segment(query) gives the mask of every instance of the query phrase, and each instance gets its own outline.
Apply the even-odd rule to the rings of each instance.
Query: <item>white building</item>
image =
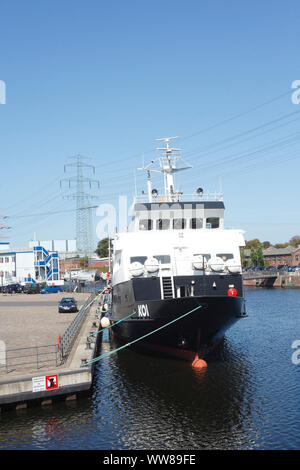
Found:
[[[17,282],[23,284],[27,282],[46,282],[49,284],[61,284],[64,282],[59,279],[59,259],[57,251],[48,251],[42,246],[36,246],[32,249],[27,251],[13,251],[1,245],[0,248],[0,285],[6,285],[10,283]]]

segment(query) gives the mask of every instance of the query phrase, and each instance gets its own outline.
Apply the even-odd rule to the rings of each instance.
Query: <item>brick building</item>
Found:
[[[263,256],[265,260],[267,265],[272,266],[285,265],[294,266],[300,264],[300,247],[296,248],[291,246],[288,246],[284,248],[276,248],[271,246],[268,248],[263,250]],[[251,251],[250,249],[244,249],[245,260],[249,263]]]

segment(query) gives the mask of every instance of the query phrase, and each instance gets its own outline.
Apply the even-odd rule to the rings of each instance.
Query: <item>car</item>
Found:
[[[62,291],[62,290],[61,286],[57,286],[53,285],[54,286],[48,286],[42,289],[41,289],[40,293],[42,294],[51,293],[56,293]]]
[[[72,297],[65,297],[61,299],[61,300],[58,307],[58,311],[59,313],[76,312],[78,311],[77,303],[75,299]]]
[[[10,293],[10,294],[14,293],[18,293],[23,292],[23,287],[18,283],[13,283],[2,287],[2,292],[5,293]]]
[[[25,285],[23,289],[23,292],[27,294],[35,294],[40,292],[40,286],[37,284],[33,283],[29,283]]]

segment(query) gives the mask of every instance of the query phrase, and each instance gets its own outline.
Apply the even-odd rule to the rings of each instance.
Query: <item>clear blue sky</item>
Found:
[[[246,239],[257,237],[274,243],[285,241],[300,232],[299,205],[300,107],[291,102],[291,83],[300,78],[299,51],[300,14],[298,1],[247,1],[178,0],[127,1],[75,0],[29,1],[2,0],[0,14],[0,80],[4,80],[7,88],[6,105],[0,105],[0,148],[1,166],[0,211],[11,217],[7,222],[13,227],[8,233],[14,247],[26,246],[36,230],[39,239],[73,238],[75,234],[75,212],[47,215],[47,211],[71,210],[75,203],[62,198],[67,189],[60,190],[59,182],[65,163],[70,163],[68,157],[79,153],[91,159],[89,163],[96,166],[101,185],[99,202],[116,204],[118,194],[133,196],[134,169],[141,166],[143,151],[146,160],[154,157],[155,138],[174,135],[183,137],[177,143],[194,169],[181,175],[178,181],[181,188],[190,191],[200,186],[208,190],[218,190],[221,177],[226,209],[227,226],[246,230]],[[138,190],[142,189],[144,175],[139,173],[137,177]],[[44,212],[43,216],[27,218],[19,216]]]

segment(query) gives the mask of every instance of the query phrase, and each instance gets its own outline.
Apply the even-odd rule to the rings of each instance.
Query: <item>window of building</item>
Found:
[[[12,257],[12,262],[15,262],[15,256]]]
[[[185,229],[186,225],[186,219],[180,218],[176,218],[174,219],[173,220],[173,229]]]
[[[153,222],[152,219],[143,219],[139,221],[139,230],[152,230],[153,226]]]
[[[9,261],[9,257],[5,257],[5,263],[8,263]]]
[[[296,262],[300,261],[299,260],[299,256],[297,254],[295,257]]]
[[[156,229],[159,230],[165,230],[169,229],[170,225],[170,220],[168,219],[158,219],[156,222]]]
[[[191,219],[190,220],[190,229],[199,229],[203,228],[203,219],[201,218],[193,218]]]
[[[3,263],[3,257],[0,257],[0,263]]]
[[[210,217],[212,218],[207,218],[206,221],[206,228],[212,228],[210,229],[219,228],[219,218],[218,218]]]

